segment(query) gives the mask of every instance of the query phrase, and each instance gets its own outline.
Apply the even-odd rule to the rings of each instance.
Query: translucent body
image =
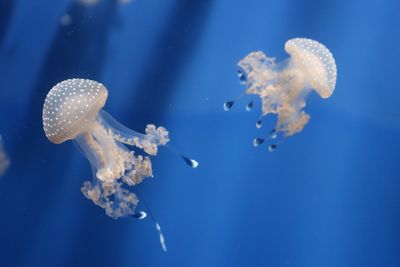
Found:
[[[306,105],[306,99],[309,93],[314,90],[323,98],[328,98],[333,92],[336,82],[336,65],[333,56],[327,48],[318,42],[313,40],[302,38],[295,38],[286,42],[285,49],[291,56],[287,59],[277,63],[274,58],[270,58],[260,51],[251,53],[238,62],[238,74],[243,83],[246,85],[246,93],[258,95],[262,102],[262,117],[271,114],[276,114],[278,118],[276,126],[273,131],[275,136],[277,132],[281,132],[285,136],[289,136],[300,132],[308,122],[311,117],[303,110]],[[256,126],[261,127],[261,121],[258,121]]]
[[[46,98],[43,110],[43,124],[46,135],[50,141],[57,144],[69,140],[74,140],[83,154],[87,157],[91,164],[94,176],[92,181],[86,181],[81,189],[82,193],[97,205],[103,208],[110,217],[117,218],[129,215],[134,215],[138,200],[135,194],[131,192],[126,188],[137,184],[147,177],[153,177],[151,163],[149,156],[135,155],[134,151],[129,150],[125,145],[134,146],[151,155],[157,155],[159,145],[164,145],[169,141],[168,132],[165,128],[149,124],[146,128],[145,134],[141,134],[126,128],[101,109],[106,101],[108,93],[106,88],[101,84],[94,81],[82,79],[71,79],[59,83],[51,89]]]
[[[4,150],[2,141],[2,137],[0,135],[0,176],[4,175],[4,174],[8,168],[10,164],[10,161],[6,154]]]

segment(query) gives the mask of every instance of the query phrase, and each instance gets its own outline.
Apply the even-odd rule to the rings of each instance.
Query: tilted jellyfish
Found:
[[[125,145],[134,146],[145,151],[148,155],[157,155],[158,147],[166,145],[169,141],[169,132],[164,128],[148,124],[144,134],[138,133],[123,126],[102,109],[108,96],[108,91],[104,85],[95,81],[84,79],[69,79],[59,83],[50,90],[45,100],[43,111],[43,125],[46,136],[52,143],[59,144],[72,139],[90,162],[93,172],[93,182],[85,181],[81,190],[83,194],[97,205],[103,208],[108,216],[116,219],[120,217],[129,216],[140,219],[147,215],[143,212],[135,212],[138,201],[136,195],[124,187],[139,184],[144,178],[153,176],[151,162],[149,156],[135,155],[134,151],[129,150]],[[185,162],[195,169],[199,165],[196,161],[181,155]],[[155,222],[160,235],[160,240],[164,240],[158,223]]]
[[[4,175],[4,174],[8,168],[10,164],[10,161],[8,157],[5,152],[3,146],[2,137],[0,134],[0,176]]]
[[[255,123],[257,128],[262,128],[262,122],[261,118],[271,113],[278,116],[277,122],[275,127],[266,138],[256,138],[253,140],[254,146],[258,146],[268,140],[276,139],[280,132],[284,138],[302,131],[303,127],[308,123],[310,116],[303,110],[306,104],[305,101],[310,92],[314,90],[318,93],[321,98],[329,98],[335,89],[337,74],[336,64],[332,54],[324,45],[314,40],[303,38],[296,38],[288,40],[285,44],[285,50],[291,57],[277,63],[274,58],[269,57],[261,51],[253,52],[249,54],[238,63],[238,75],[242,84],[246,84],[246,94],[253,94],[257,95],[261,98],[262,106],[262,113],[259,120]],[[223,104],[226,111],[232,108],[236,101],[228,101]],[[275,142],[268,146],[269,152],[276,149],[278,142]],[[251,110],[254,102],[250,102],[246,107],[247,112]]]

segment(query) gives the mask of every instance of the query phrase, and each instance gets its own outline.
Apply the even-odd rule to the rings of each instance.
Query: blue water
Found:
[[[399,60],[400,56],[400,2],[379,0],[332,1],[202,0],[175,1],[137,0],[123,6],[109,0],[89,8],[70,0],[0,0],[0,131],[12,165],[0,181],[0,266],[240,266],[349,267],[400,266],[400,90]],[[150,220],[138,221],[131,218],[113,220],[80,193],[82,182],[91,178],[90,165],[69,142],[59,145],[50,144],[43,133],[41,113],[45,95],[55,83],[73,77],[89,78],[104,83],[110,92],[105,109],[122,123],[141,132],[147,123],[165,126],[170,132],[173,145],[200,162],[199,169],[190,169],[174,154],[164,149],[153,160],[154,177],[133,188],[147,203],[163,228],[169,251],[164,254],[159,245],[158,236]],[[306,110],[312,119],[301,133],[288,139],[271,154],[264,147],[254,148],[251,140],[261,132],[254,127],[260,108],[257,100],[253,112],[244,112],[246,100],[239,101],[229,113],[223,111],[222,103],[244,92],[236,75],[236,62],[252,51],[261,50],[280,60],[286,57],[283,47],[285,41],[295,37],[305,37],[317,40],[326,45],[335,57],[338,69],[337,87],[331,98],[324,100],[313,94],[308,100]],[[72,24],[60,26],[60,17],[67,13],[72,16]],[[272,127],[274,120],[273,116],[266,121],[265,130]]]

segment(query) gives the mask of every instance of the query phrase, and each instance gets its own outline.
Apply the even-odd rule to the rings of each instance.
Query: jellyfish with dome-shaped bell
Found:
[[[267,141],[272,142],[268,147],[269,151],[275,150],[278,143],[286,137],[299,133],[309,121],[310,117],[304,110],[306,103],[306,99],[310,92],[314,90],[320,97],[325,99],[330,97],[335,89],[337,73],[335,61],[330,51],[322,44],[314,40],[303,38],[296,38],[288,40],[285,44],[285,50],[291,57],[276,63],[275,58],[269,57],[262,51],[252,52],[238,62],[238,75],[242,84],[246,85],[246,94],[254,94],[260,96],[262,107],[262,113],[256,123],[257,128],[262,128],[262,117],[271,114],[277,114],[277,121],[276,125],[269,133],[266,137],[256,138],[253,141],[254,146],[258,146]],[[229,111],[236,101],[228,101],[224,103],[224,110]],[[246,107],[247,112],[251,110],[254,102],[250,102]],[[276,140],[280,136],[280,141]]]
[[[90,162],[93,172],[93,181],[86,181],[81,189],[82,193],[96,204],[104,209],[107,215],[115,219],[126,216],[130,216],[141,219],[145,217],[145,212],[135,212],[138,201],[137,195],[128,190],[128,186],[133,186],[141,182],[144,178],[153,176],[152,165],[149,156],[136,155],[133,150],[128,149],[129,145],[143,150],[148,155],[157,155],[159,146],[165,146],[169,141],[169,132],[163,127],[157,127],[151,124],[147,125],[144,134],[136,132],[122,125],[102,109],[107,100],[108,92],[104,85],[95,81],[86,79],[69,79],[59,83],[50,90],[45,100],[43,111],[43,125],[46,136],[52,143],[59,144],[72,139]],[[194,168],[199,165],[196,161],[180,154],[187,164]],[[160,239],[164,240],[157,222],[157,229],[160,233]]]

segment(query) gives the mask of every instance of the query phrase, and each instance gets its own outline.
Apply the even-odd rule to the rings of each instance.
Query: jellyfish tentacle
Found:
[[[188,165],[193,168],[197,168],[199,166],[199,162],[196,160],[185,155],[173,146],[169,144],[167,144],[166,147],[171,151],[182,158],[184,162]]]
[[[262,126],[262,116],[260,116],[256,122],[256,124],[255,124],[257,129],[260,129]]]
[[[245,109],[248,113],[249,112],[252,110],[253,106],[253,101],[251,101],[246,105]]]
[[[149,213],[151,219],[154,224],[159,235],[159,238],[160,244],[164,252],[167,252],[166,240],[161,228],[160,224],[158,222],[150,209],[146,203],[146,201],[141,197],[142,200],[141,200],[145,208],[148,212],[148,215]]]
[[[223,105],[223,107],[225,111],[229,111],[233,106],[235,102],[236,101],[230,100],[228,101],[226,101]]]
[[[286,136],[274,128],[270,132],[266,137],[257,137],[253,139],[253,146],[256,147],[257,147],[263,144],[264,143],[270,144],[268,145],[267,146],[269,151],[271,152],[275,150],[279,144],[283,142],[283,141]]]
[[[242,93],[233,100],[229,100],[225,102],[224,101],[223,107],[224,111],[228,111],[233,107],[236,102],[242,98],[242,97],[246,94]],[[247,105],[246,108],[247,109],[248,109]],[[252,105],[251,106],[252,108]]]
[[[135,212],[132,216],[136,219],[141,220],[146,218],[147,216],[147,214],[143,211],[138,211],[140,212]]]

